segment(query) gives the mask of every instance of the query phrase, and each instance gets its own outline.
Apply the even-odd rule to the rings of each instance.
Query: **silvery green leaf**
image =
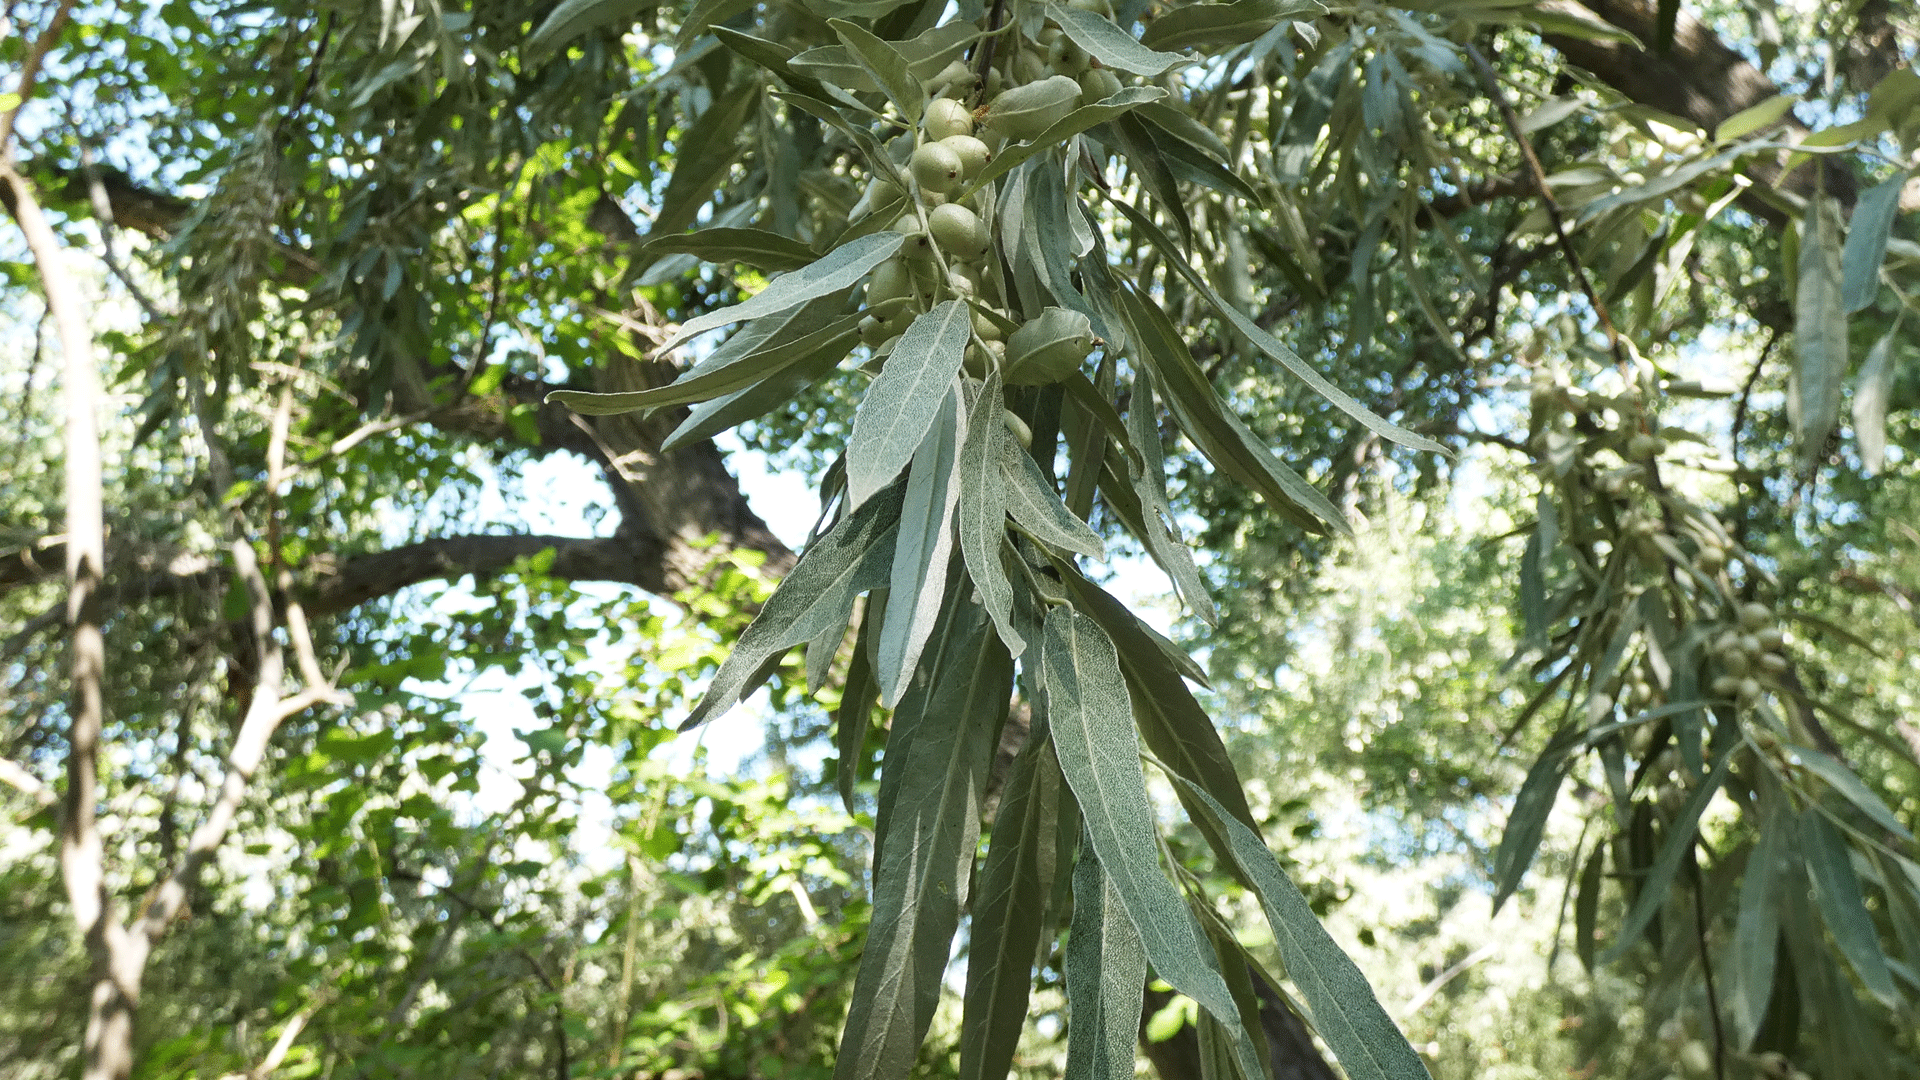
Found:
[[[1083,841],[1073,874],[1073,913],[1064,968],[1069,1010],[1067,1055],[1063,1074],[1070,1080],[1131,1080],[1135,1075],[1135,1050],[1148,971],[1143,942],[1092,848]]]
[[[639,0],[562,0],[527,39],[524,48],[530,57],[544,56],[595,30],[635,18],[647,5]]]
[[[1377,435],[1412,449],[1450,455],[1449,451],[1439,443],[1408,431],[1378,416],[1333,384],[1309,365],[1290,348],[1228,302],[1178,254],[1179,250],[1151,220],[1123,201],[1115,199],[1110,202],[1147,234],[1166,257],[1168,265],[1189,281],[1235,329],[1247,337],[1259,350],[1275,360],[1338,409]]]
[[[902,494],[897,484],[866,503],[808,548],[741,636],[734,649],[715,674],[703,698],[680,728],[685,731],[727,711],[758,684],[754,677],[791,647],[813,640],[845,618],[858,594],[888,584]]]
[[[847,451],[848,499],[856,507],[895,478],[912,457],[947,399],[948,391],[960,369],[971,330],[970,313],[967,303],[952,299],[919,316],[901,337],[857,409]]]
[[[893,44],[882,39],[863,27],[841,19],[831,19],[828,24],[849,50],[856,62],[867,70],[898,111],[908,128],[917,127],[924,109],[927,94],[910,68],[908,61]]]
[[[857,328],[823,344],[820,348],[754,385],[719,398],[693,406],[688,416],[661,444],[661,452],[670,452],[682,446],[707,438],[764,415],[797,396],[800,392],[826,376],[846,357],[858,340]]]
[[[1904,999],[1895,986],[1872,916],[1869,912],[1845,841],[1815,806],[1801,811],[1799,845],[1813,889],[1815,904],[1839,948],[1870,993],[1888,1008],[1899,1010]]]
[[[1700,817],[1727,777],[1734,747],[1741,744],[1730,740],[1716,755],[1713,770],[1695,786],[1667,829],[1662,845],[1640,886],[1638,895],[1622,922],[1614,942],[1600,958],[1601,964],[1610,964],[1626,953],[1638,940],[1668,897],[1681,864],[1697,843]]]
[[[1146,535],[1140,537],[1157,563],[1167,570],[1178,592],[1191,610],[1209,625],[1217,624],[1218,615],[1188,548],[1178,534],[1165,488],[1166,477],[1151,376],[1144,371],[1137,375],[1128,414],[1129,440],[1143,459],[1131,482],[1142,506],[1142,517]]]
[[[1047,15],[1057,23],[1068,38],[1107,67],[1141,76],[1156,76],[1191,59],[1175,53],[1159,52],[1144,46],[1112,21],[1093,12],[1073,8],[1056,0],[1046,5]]]
[[[1013,663],[981,611],[954,591],[942,612],[911,688],[896,711],[886,753],[873,874],[873,916],[853,989],[853,999],[834,1072],[835,1080],[903,1080],[909,1074],[938,1002],[956,928],[968,895],[978,841],[980,800],[991,761],[994,735],[1007,712],[1013,683]]]
[[[1869,352],[1857,377],[1853,392],[1852,413],[1853,423],[1863,467],[1870,474],[1879,472],[1884,465],[1886,439],[1885,420],[1894,380],[1892,352],[1896,329],[1890,330],[1878,340]]]
[[[1113,645],[1095,622],[1066,605],[1048,612],[1040,645],[1041,679],[1045,690],[1050,730],[1063,772],[1080,805],[1091,847],[1139,935],[1156,973],[1181,993],[1186,993],[1234,1035],[1239,1062],[1248,1077],[1265,1073],[1239,1020],[1238,1010],[1210,947],[1202,942],[1177,888],[1160,870],[1154,812],[1147,795],[1128,693]]]
[[[1008,147],[998,154],[967,186],[957,198],[964,199],[1031,157],[1065,143],[1070,137],[1127,112],[1147,102],[1156,101],[1166,97],[1166,91],[1157,87],[1127,87],[1101,101],[1079,107],[1028,142]]]
[[[855,92],[881,92],[881,87],[870,71],[856,59],[852,51],[845,45],[822,45],[799,52],[789,62],[794,70],[847,90]]]
[[[700,333],[733,323],[779,313],[818,297],[849,288],[873,268],[897,253],[905,238],[902,234],[888,231],[857,238],[841,246],[807,267],[778,277],[758,293],[742,303],[705,314],[687,322],[659,351],[665,353]]]
[[[1778,944],[1780,891],[1789,873],[1798,873],[1788,864],[1787,838],[1793,823],[1790,815],[1776,812],[1766,817],[1747,861],[1740,892],[1736,928],[1731,940],[1732,958],[1730,966],[1730,1012],[1736,1047],[1748,1047],[1761,1027],[1774,985]]]
[[[641,249],[641,256],[683,253],[693,255],[708,263],[741,263],[769,272],[782,272],[798,269],[814,262],[819,255],[799,240],[766,230],[747,228],[707,228],[696,232],[652,237]]]
[[[1172,8],[1153,20],[1142,34],[1141,43],[1147,47],[1163,49],[1199,48],[1203,50],[1246,43],[1260,37],[1282,20],[1303,16],[1317,16],[1325,11],[1321,4],[1296,0],[1239,0],[1229,4],[1199,3]]]
[[[1024,651],[1025,641],[1012,625],[1013,590],[1000,555],[1006,531],[1006,494],[1001,472],[1002,443],[1013,441],[1002,420],[1005,409],[998,370],[990,371],[970,410],[960,460],[958,524],[962,554],[970,576],[1000,636],[1015,657]]]
[[[950,61],[963,57],[968,47],[982,36],[981,31],[969,22],[956,21],[929,29],[908,40],[891,43],[908,63],[910,71],[917,80],[933,79]]]
[[[749,388],[845,339],[850,331],[857,334],[858,314],[850,314],[806,335],[790,340],[777,337],[727,364],[702,371],[697,367],[669,385],[640,391],[604,393],[564,390],[551,392],[546,400],[565,405],[583,415],[612,415],[706,401]]]
[[[1843,275],[1843,308],[1849,314],[1865,309],[1872,304],[1879,291],[1879,274],[1884,258],[1892,225],[1899,207],[1899,197],[1907,182],[1909,173],[1903,169],[1886,180],[1862,193],[1855,205],[1849,225],[1842,257]]]
[[[889,587],[885,631],[880,639],[877,672],[883,706],[893,708],[907,686],[943,604],[952,547],[954,515],[960,491],[959,456],[966,425],[957,388],[950,388],[933,424],[924,437],[909,467]]]
[[[1288,976],[1299,988],[1316,1028],[1352,1080],[1429,1080],[1430,1075],[1402,1032],[1380,1004],[1365,976],[1332,938],[1259,835],[1231,815],[1208,794],[1181,778],[1175,782],[1188,791],[1232,842],[1232,858],[1252,885],[1272,930]]]
[[[1038,540],[1064,550],[1105,559],[1104,543],[1098,534],[1068,510],[1031,455],[1009,439],[1001,443],[1001,472],[1007,499],[1008,511],[1015,522]]]
[[[1824,453],[1826,441],[1837,422],[1844,377],[1848,366],[1847,314],[1841,302],[1841,230],[1838,202],[1828,195],[1812,198],[1802,221],[1795,301],[1795,360],[1790,413],[1803,470],[1815,466]]]
[[[1003,800],[994,817],[992,837],[982,866],[972,912],[960,1042],[959,1080],[1005,1080],[1026,1020],[1036,955],[1044,935],[1052,932],[1045,916],[1048,896],[1066,869],[1059,836],[1061,818],[1079,819],[1063,792],[1064,782],[1042,719],[1037,721],[1027,742],[1014,762]]]

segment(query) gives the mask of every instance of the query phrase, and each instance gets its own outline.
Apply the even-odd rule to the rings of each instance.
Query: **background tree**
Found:
[[[15,6],[0,177],[31,261],[9,274],[12,322],[55,325],[68,419],[52,425],[37,332],[15,335],[20,434],[7,484],[8,779],[23,795],[6,868],[15,970],[5,1009],[10,1059],[46,1075],[306,1071],[338,1076],[623,1073],[1133,1073],[1136,1040],[1163,1075],[1328,1075],[1310,1025],[1354,1077],[1540,1069],[1909,1076],[1919,921],[1911,696],[1912,225],[1902,219],[1920,116],[1911,15],[1876,3],[1806,15],[1607,3],[1419,6],[811,3],[324,10]],[[500,667],[525,684],[537,718],[515,798],[481,800],[472,726],[427,685]],[[619,522],[586,537],[478,525],[526,466],[558,448],[598,469]],[[745,422],[744,438],[816,478],[822,513],[800,560],[749,508],[712,437]],[[770,682],[769,773],[690,782],[669,729],[705,720]],[[1469,929],[1515,895],[1551,933],[1529,1005],[1470,1022],[1503,983]],[[1100,588],[1109,551],[1166,571],[1206,671]],[[596,854],[578,824],[586,787],[605,787],[622,859]],[[1383,1009],[1315,916],[1329,916],[1394,1009]],[[1409,887],[1432,903],[1367,911],[1368,890]],[[478,605],[413,588],[473,576]],[[1265,844],[1292,832],[1298,892]],[[1524,873],[1538,860],[1566,886],[1531,898]],[[966,976],[946,971],[965,915]],[[582,779],[591,747],[612,779]]]

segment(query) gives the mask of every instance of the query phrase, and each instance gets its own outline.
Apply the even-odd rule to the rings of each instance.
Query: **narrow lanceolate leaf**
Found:
[[[1219,617],[1189,549],[1177,533],[1165,487],[1166,477],[1151,376],[1143,371],[1136,377],[1127,419],[1129,440],[1143,459],[1131,483],[1142,506],[1143,541],[1156,562],[1166,569],[1182,599],[1195,614],[1210,625],[1216,625]]]
[[[958,198],[964,199],[1030,158],[1064,143],[1071,137],[1125,113],[1145,103],[1159,100],[1167,96],[1166,91],[1157,87],[1127,87],[1105,99],[1079,107],[1028,142],[1008,147],[998,154],[967,186]]]
[[[943,611],[913,686],[896,713],[884,769],[890,797],[882,800],[884,839],[877,844],[871,928],[856,978],[849,1015],[834,1073],[835,1080],[898,1080],[908,1075],[937,1004],[955,930],[966,901],[978,836],[979,803],[991,757],[993,736],[1009,704],[1013,663],[979,608],[954,595]]]
[[[1856,379],[1852,404],[1852,418],[1863,467],[1870,474],[1879,472],[1884,466],[1886,439],[1886,415],[1894,380],[1892,350],[1897,326],[1881,337],[1869,352]]]
[[[1001,442],[1000,465],[1009,513],[1017,524],[1038,540],[1061,549],[1103,559],[1105,555],[1103,540],[1087,524],[1069,511],[1030,455],[1010,439]]]
[[[629,22],[646,7],[640,0],[563,0],[527,39],[524,47],[529,56],[538,57],[564,46],[591,32],[623,22]]]
[[[1013,592],[1001,555],[1006,526],[1005,484],[1001,475],[1001,444],[1012,440],[1002,420],[1005,405],[998,369],[990,372],[969,410],[965,439],[961,450],[958,519],[960,543],[967,570],[999,635],[1016,657],[1024,651],[1025,641],[1012,625]]]
[[[958,389],[949,389],[947,398],[914,457],[908,473],[889,586],[885,631],[879,641],[876,671],[883,705],[892,709],[905,690],[942,607],[952,546],[953,523],[959,492],[958,464],[960,447],[965,431]]]
[[[1116,649],[1140,734],[1155,757],[1224,806],[1237,819],[1251,827],[1255,821],[1235,769],[1216,728],[1183,681],[1199,675],[1192,662],[1112,596],[1066,566],[1061,568],[1061,578],[1075,607],[1098,623]],[[1208,834],[1209,843],[1225,854],[1224,836]],[[1210,826],[1197,814],[1194,819],[1204,834]]]
[[[757,83],[749,83],[718,99],[686,129],[680,143],[686,150],[677,155],[673,173],[661,198],[660,209],[650,228],[657,235],[677,235],[694,223],[701,206],[707,202],[740,153],[738,134],[760,101]]]
[[[713,678],[703,699],[680,728],[685,731],[727,711],[758,684],[755,675],[789,648],[812,640],[843,619],[859,593],[887,585],[900,509],[900,489],[896,487],[864,505],[820,539],[810,545],[755,618]]]
[[[858,340],[857,327],[823,343],[815,350],[751,386],[694,406],[687,417],[661,444],[661,452],[670,452],[678,448],[707,438],[764,415],[795,397],[835,368],[849,353]]]
[[[1600,958],[1601,964],[1610,964],[1626,953],[1639,938],[1666,900],[1678,869],[1697,841],[1698,822],[1706,807],[1725,780],[1730,767],[1732,750],[1739,744],[1731,741],[1716,754],[1712,770],[1694,789],[1673,820],[1652,865],[1641,883],[1640,891],[1621,926],[1615,941]]]
[[[1580,734],[1577,730],[1563,733],[1552,740],[1530,769],[1519,790],[1496,853],[1494,871],[1495,894],[1493,907],[1496,913],[1517,888],[1536,853],[1558,794],[1566,775],[1570,752],[1577,746]]]
[[[1913,835],[1880,797],[1876,794],[1844,763],[1823,753],[1802,747],[1793,747],[1791,752],[1807,770],[1818,776],[1839,794],[1882,828],[1901,840],[1912,841]]]
[[[1427,1080],[1429,1075],[1421,1060],[1379,1002],[1363,974],[1325,930],[1302,895],[1257,833],[1236,819],[1208,795],[1182,780],[1178,781],[1230,839],[1233,859],[1253,887],[1275,936],[1287,976],[1298,986],[1315,1026],[1352,1080]]]
[[[1840,232],[1838,202],[1827,195],[1813,198],[1803,219],[1795,300],[1795,357],[1790,408],[1802,469],[1814,466],[1823,456],[1826,440],[1837,422],[1843,381],[1848,365],[1847,316],[1841,301]]]
[[[1451,456],[1450,451],[1435,441],[1413,433],[1379,416],[1335,386],[1289,347],[1224,298],[1181,257],[1162,232],[1135,209],[1119,200],[1109,200],[1138,226],[1144,226],[1167,257],[1168,264],[1191,283],[1229,323],[1261,351],[1279,363],[1335,407],[1378,436],[1409,448]]]
[[[1047,15],[1058,24],[1069,39],[1107,67],[1143,76],[1156,76],[1190,59],[1174,53],[1156,51],[1146,47],[1110,20],[1095,13],[1070,7],[1057,1],[1047,4]]]
[[[1850,314],[1871,306],[1879,291],[1879,277],[1892,225],[1899,207],[1899,197],[1910,175],[1903,169],[1862,194],[1855,205],[1849,225],[1842,257],[1843,283],[1843,309]]]
[[[1166,49],[1198,48],[1207,50],[1250,42],[1261,36],[1283,19],[1315,16],[1325,11],[1321,4],[1296,0],[1238,0],[1227,4],[1191,4],[1171,9],[1152,21],[1141,36],[1142,44],[1151,48]]]
[[[1730,116],[1716,127],[1713,138],[1715,142],[1727,142],[1769,127],[1778,122],[1791,110],[1798,100],[1793,94],[1779,94]]]
[[[1196,932],[1178,890],[1161,871],[1153,810],[1148,800],[1128,694],[1113,645],[1093,620],[1068,607],[1055,607],[1046,617],[1041,645],[1041,676],[1047,698],[1049,722],[1062,770],[1079,804],[1090,843],[1144,944],[1148,958],[1161,978],[1193,999],[1236,1035],[1240,1061],[1247,1076],[1260,1076],[1263,1068],[1240,1024],[1237,1008],[1211,953]]]
[[[1221,470],[1259,493],[1271,506],[1308,530],[1322,531],[1322,522],[1345,532],[1351,531],[1344,518],[1323,495],[1273,456],[1272,451],[1250,434],[1220,401],[1168,316],[1129,285],[1119,291],[1120,306],[1142,363],[1151,366],[1181,428],[1203,454]]]
[[[895,254],[905,239],[903,235],[889,231],[858,238],[845,244],[808,266],[777,278],[753,297],[739,304],[703,315],[686,323],[659,351],[665,353],[700,333],[733,323],[782,312],[815,298],[837,292],[853,285],[870,270]]]
[[[910,129],[918,125],[924,108],[926,96],[918,78],[910,71],[908,61],[893,45],[856,24],[840,19],[830,19],[829,25],[861,66],[868,71],[899,112],[903,120]]]
[[[639,254],[649,258],[673,254],[691,254],[708,263],[740,263],[770,272],[797,270],[814,262],[819,254],[800,241],[771,231],[748,228],[711,228],[689,233],[652,237],[642,247]]]
[[[838,759],[837,787],[845,807],[851,815],[854,811],[854,791],[864,750],[873,707],[877,704],[878,688],[873,676],[870,658],[873,648],[869,638],[877,628],[881,611],[870,597],[865,608],[853,651],[841,689],[840,701],[834,713]]]
[[[1035,959],[1046,927],[1046,903],[1066,858],[1059,845],[1059,819],[1074,808],[1063,804],[1064,782],[1043,720],[1038,720],[1015,763],[997,814],[972,913],[960,1045],[959,1080],[1005,1080],[1024,1027]]]
[[[1888,1008],[1899,1010],[1903,1000],[1896,988],[1872,917],[1869,913],[1845,841],[1815,807],[1802,810],[1799,820],[1800,850],[1804,856],[1816,906],[1839,948],[1870,993]]]
[[[1073,874],[1073,914],[1064,971],[1069,1008],[1067,1057],[1064,1072],[1068,1080],[1130,1080],[1135,1074],[1135,1049],[1147,975],[1147,962],[1142,940],[1093,850],[1083,843]]]
[[[846,315],[811,333],[789,340],[779,335],[745,355],[718,367],[699,366],[667,385],[646,390],[608,393],[563,390],[550,392],[547,401],[562,404],[583,415],[612,415],[703,402],[749,389],[818,354],[857,331],[858,313]]]
[[[1787,844],[1793,821],[1786,813],[1768,815],[1748,859],[1741,888],[1735,933],[1730,943],[1731,950],[1729,1008],[1737,1048],[1746,1049],[1760,1029],[1773,989],[1778,945],[1780,892],[1789,874],[1798,871],[1787,864]]]
[[[855,507],[893,480],[907,464],[934,421],[959,370],[970,333],[969,309],[964,301],[949,300],[915,319],[887,358],[881,372],[869,388],[856,413],[847,451],[848,498]]]

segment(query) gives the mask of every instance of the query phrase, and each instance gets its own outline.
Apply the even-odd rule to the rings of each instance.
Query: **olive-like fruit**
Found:
[[[923,128],[929,140],[940,141],[959,135],[971,135],[974,127],[973,115],[963,102],[950,98],[936,98],[928,103],[923,119]]]
[[[922,144],[912,154],[909,165],[915,179],[924,191],[943,193],[953,190],[961,182],[963,166],[960,157],[951,149],[938,142]]]
[[[1689,1041],[1682,1045],[1677,1055],[1677,1062],[1686,1073],[1696,1076],[1705,1076],[1711,1074],[1714,1066],[1712,1052],[1704,1041],[1695,1039]]]
[[[1784,675],[1790,669],[1790,663],[1787,658],[1776,653],[1765,653],[1758,658],[1759,666],[1764,673],[1774,676]]]
[[[1057,75],[1004,91],[993,99],[983,120],[988,128],[1011,139],[1025,140],[1032,139],[1069,114],[1079,102],[1080,90],[1078,82],[1068,76]]]
[[[1785,644],[1785,634],[1781,629],[1775,626],[1768,626],[1757,629],[1753,636],[1761,648],[1769,652],[1774,652],[1783,648]]]
[[[1741,625],[1746,630],[1757,630],[1766,626],[1773,621],[1773,611],[1767,604],[1756,602],[1748,602],[1740,606],[1738,617]]]
[[[1749,659],[1745,653],[1737,650],[1721,654],[1719,658],[1720,667],[1728,674],[1737,677],[1747,675],[1751,669]]]
[[[871,346],[876,346],[883,342],[889,334],[886,324],[870,313],[859,320],[858,329],[862,343]]]
[[[1742,704],[1747,704],[1757,700],[1764,690],[1756,678],[1748,677],[1741,680],[1737,694],[1738,699]]]
[[[932,236],[942,249],[966,261],[972,261],[987,252],[991,238],[986,225],[970,210],[960,204],[948,204],[936,208],[930,213],[928,226]]]
[[[973,334],[982,340],[992,342],[1002,341],[1004,337],[1004,331],[997,323],[978,310],[973,310],[971,318],[971,322]]]
[[[866,303],[870,306],[875,306],[891,300],[915,295],[910,271],[904,261],[896,257],[882,263],[871,272],[866,291]]]
[[[1083,103],[1091,103],[1099,101],[1118,93],[1122,87],[1121,81],[1115,73],[1105,68],[1090,68],[1079,75],[1078,81],[1081,88],[1081,99]]]
[[[942,139],[937,145],[952,151],[961,162],[963,180],[971,181],[992,160],[993,154],[985,142],[969,134],[959,134]]]
[[[1740,679],[1730,675],[1719,675],[1711,682],[1711,691],[1716,697],[1727,698],[1732,698],[1738,693],[1740,686]]]
[[[1033,433],[1028,424],[1012,411],[1003,409],[1003,420],[1006,426],[1023,449],[1030,449],[1033,441]]]
[[[1045,385],[1059,382],[1079,369],[1091,350],[1093,340],[1090,322],[1085,314],[1058,307],[1048,307],[1035,319],[1025,324],[1011,335],[1007,342],[1008,368],[1005,380],[1011,385]]]
[[[923,260],[931,257],[932,250],[930,241],[918,215],[911,213],[907,213],[898,218],[892,226],[894,231],[902,234],[906,239],[901,249],[901,255],[912,260]]]
[[[1047,78],[1051,73],[1043,56],[1033,52],[1023,52],[1014,58],[1010,73],[1014,82],[1023,85],[1039,82]]]

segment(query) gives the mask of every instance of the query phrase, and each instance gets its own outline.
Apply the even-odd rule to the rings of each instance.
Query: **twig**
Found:
[[[1708,950],[1706,917],[1704,907],[1704,882],[1699,868],[1696,845],[1689,844],[1687,854],[1694,890],[1695,927],[1704,977],[1705,990],[1714,1040],[1714,1073],[1716,1080],[1725,1080],[1727,1048],[1711,958]]]
[[[976,86],[972,100],[977,102],[983,99],[986,91],[988,76],[993,60],[1002,18],[1004,14],[1005,0],[995,0],[990,10],[986,32],[981,40],[976,61]]]
[[[1779,338],[1779,330],[1773,329],[1742,386],[1733,421],[1729,431],[1730,451],[1734,464],[1741,467],[1739,438],[1749,413],[1750,399],[1759,377]]]
[[[1398,1019],[1403,1023],[1416,1014],[1438,994],[1445,986],[1475,965],[1489,958],[1497,952],[1501,943],[1497,940],[1482,946],[1438,975],[1419,990],[1400,1011]]]
[[[1509,133],[1520,149],[1530,177],[1547,212],[1559,246],[1580,288],[1593,309],[1608,339],[1610,350],[1616,363],[1626,370],[1631,368],[1621,338],[1604,303],[1593,286],[1579,257],[1571,242],[1563,215],[1551,193],[1544,170],[1529,139],[1522,128],[1520,118],[1499,84],[1498,76],[1483,53],[1469,42],[1464,49],[1474,64],[1484,89],[1500,111]]]

